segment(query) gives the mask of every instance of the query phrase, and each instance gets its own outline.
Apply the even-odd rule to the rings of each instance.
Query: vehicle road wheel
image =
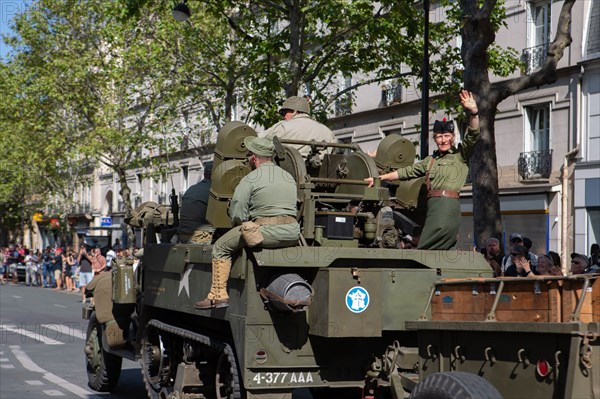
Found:
[[[116,386],[120,377],[122,362],[122,358],[109,353],[104,350],[102,344],[102,329],[100,324],[97,320],[94,311],[89,320],[86,337],[85,353],[86,355],[86,363],[88,378],[88,386],[95,391],[104,392],[111,392]]]
[[[483,378],[475,374],[464,372],[441,372],[429,376],[417,384],[409,399],[452,399],[456,398],[467,399],[502,399],[501,395],[496,388]]]

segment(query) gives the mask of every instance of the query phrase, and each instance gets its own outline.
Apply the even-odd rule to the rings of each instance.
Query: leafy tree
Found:
[[[164,52],[175,22],[157,17],[168,11],[167,7],[159,4],[149,12],[141,14],[139,18],[126,18],[127,9],[116,2],[66,2],[58,0],[38,0],[16,21],[17,35],[11,43],[17,50],[17,60],[37,72],[36,81],[43,85],[52,104],[54,116],[60,110],[64,111],[63,117],[76,124],[65,130],[66,140],[74,145],[74,152],[97,162],[115,173],[121,188],[120,192],[126,211],[132,210],[127,174],[130,168],[147,164],[153,159],[152,154],[165,151],[170,143],[165,137],[165,121],[159,118],[156,112],[171,84],[172,63],[166,62],[172,54]],[[60,125],[55,123],[51,134],[60,130]],[[130,230],[130,244],[133,237]]]
[[[473,205],[476,242],[481,243],[488,237],[502,238],[502,228],[499,201],[498,178],[494,123],[497,106],[503,100],[519,91],[555,82],[557,78],[556,68],[565,48],[571,44],[570,28],[572,7],[575,0],[565,0],[559,18],[554,40],[550,46],[545,64],[535,73],[492,83],[489,76],[508,77],[522,66],[516,49],[510,47],[503,49],[494,42],[499,28],[506,27],[505,3],[501,0],[461,0],[456,2],[443,0],[441,4],[447,14],[447,19],[430,22],[430,52],[432,56],[430,67],[431,91],[441,94],[435,99],[437,106],[450,112],[458,110],[457,93],[462,86],[473,92],[477,97],[481,130],[481,136],[470,162],[470,168],[473,184]],[[412,37],[417,46],[410,46],[401,38],[392,38],[398,51],[403,48],[411,52],[411,56],[406,59],[413,75],[420,76],[422,66],[422,21],[414,21],[414,26],[405,25],[407,36]],[[462,39],[462,47],[459,49],[450,45],[459,34]]]
[[[571,19],[571,11],[575,0],[565,0],[558,21],[555,38],[550,45],[545,63],[537,72],[494,83],[489,82],[490,69],[498,59],[494,44],[495,33],[499,26],[498,17],[492,12],[498,5],[497,0],[486,0],[482,3],[475,0],[460,0],[460,15],[464,25],[461,32],[463,39],[461,53],[464,64],[464,86],[476,93],[479,107],[481,127],[481,136],[470,162],[473,180],[473,203],[476,241],[481,244],[486,237],[501,237],[502,233],[498,189],[498,179],[494,124],[497,106],[500,102],[518,92],[531,88],[555,82],[557,78],[557,63],[563,56],[565,48],[571,44],[572,40],[570,33]]]

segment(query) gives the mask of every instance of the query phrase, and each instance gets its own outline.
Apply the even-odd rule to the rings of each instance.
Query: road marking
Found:
[[[52,397],[61,396],[65,396],[64,393],[61,392],[57,390],[43,390],[42,392],[49,396],[54,396]]]
[[[23,297],[15,295],[12,295],[12,297],[19,299],[23,299]]]
[[[62,345],[65,343],[44,336],[41,334],[29,331],[23,328],[18,328],[15,326],[0,324],[0,330],[5,330],[11,332],[17,333],[38,341],[42,342],[49,345]]]
[[[33,362],[26,353],[22,350],[20,346],[12,345],[9,347],[14,355],[24,368],[32,372],[35,372],[43,374],[43,378],[51,382],[81,398],[88,398],[101,399],[101,397],[96,395],[69,382],[45,370]]]
[[[74,328],[74,326],[69,326],[58,324],[42,324],[41,327],[59,332],[60,334],[64,334],[70,337],[80,338],[78,339],[86,340],[86,333],[81,330]],[[72,341],[70,338],[69,340],[71,343]]]
[[[5,364],[1,365],[0,364],[0,368],[3,369],[13,369],[15,368],[14,365],[9,364],[3,365]]]
[[[56,304],[54,304],[54,306],[62,308],[66,308],[67,307],[62,305]]]
[[[25,383],[32,386],[41,386],[45,384],[41,381],[37,380],[26,380]]]

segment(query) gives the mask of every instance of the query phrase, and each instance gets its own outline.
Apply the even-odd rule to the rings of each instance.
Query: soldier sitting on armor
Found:
[[[261,137],[271,139],[275,136],[281,139],[285,139],[311,141],[331,143],[336,143],[337,141],[332,131],[326,126],[314,120],[310,116],[310,106],[306,98],[296,96],[292,96],[285,100],[279,111],[284,120],[275,124],[263,133]],[[310,152],[310,146],[302,145],[290,145],[298,150],[302,156],[306,158]]]
[[[244,143],[248,151],[247,158],[253,170],[241,180],[236,188],[230,204],[229,213],[234,227],[218,239],[213,246],[212,259],[212,284],[206,299],[195,303],[194,307],[200,309],[228,307],[227,283],[232,265],[232,256],[245,246],[260,245],[267,248],[276,248],[297,245],[300,235],[300,227],[296,219],[297,188],[293,177],[271,161],[274,154],[273,143],[265,138],[245,137]]]
[[[432,155],[417,163],[380,176],[381,181],[407,180],[426,176],[426,182],[428,193],[426,220],[418,244],[418,249],[432,249],[447,250],[456,247],[461,213],[460,212],[459,191],[465,183],[468,173],[468,161],[479,136],[479,130],[478,107],[472,93],[463,89],[459,95],[462,106],[469,114],[469,124],[467,132],[461,144],[455,147],[455,129],[453,121],[435,121],[433,129],[433,137],[438,148]],[[364,179],[372,186],[374,177]]]
[[[178,240],[182,243],[210,243],[212,236],[211,229],[207,229],[208,223],[206,216],[210,188],[211,186],[211,178],[213,163],[211,160],[203,164],[204,170],[204,178],[199,182],[189,187],[184,194],[182,198],[178,231]]]

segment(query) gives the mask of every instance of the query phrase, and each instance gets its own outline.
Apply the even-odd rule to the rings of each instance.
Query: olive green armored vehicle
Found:
[[[423,179],[381,187],[377,179],[374,187],[368,187],[363,180],[415,162],[414,144],[396,134],[381,141],[375,158],[370,157],[353,144],[344,144],[275,140],[276,162],[293,176],[297,184],[297,218],[302,227],[302,236],[297,246],[277,249],[245,248],[234,261],[228,285],[230,307],[197,311],[192,304],[206,297],[211,281],[211,244],[171,244],[172,217],[159,211],[143,215],[146,242],[142,259],[136,266],[130,260],[118,259],[111,273],[98,276],[89,287],[95,301],[84,308],[84,318],[89,319],[85,350],[90,387],[98,391],[112,391],[118,383],[122,358],[139,360],[149,398],[291,398],[300,395],[330,398],[355,398],[406,397],[415,388],[421,372],[444,371],[445,359],[440,353],[434,363],[420,349],[419,327],[407,323],[431,316],[432,287],[446,279],[491,278],[491,270],[482,256],[471,251],[424,251],[413,249],[421,229],[425,212]],[[239,180],[249,172],[243,140],[256,132],[242,122],[230,122],[220,131],[216,145],[207,218],[216,232],[232,227],[226,209]],[[304,159],[294,147],[297,143],[312,146],[309,156]]]

